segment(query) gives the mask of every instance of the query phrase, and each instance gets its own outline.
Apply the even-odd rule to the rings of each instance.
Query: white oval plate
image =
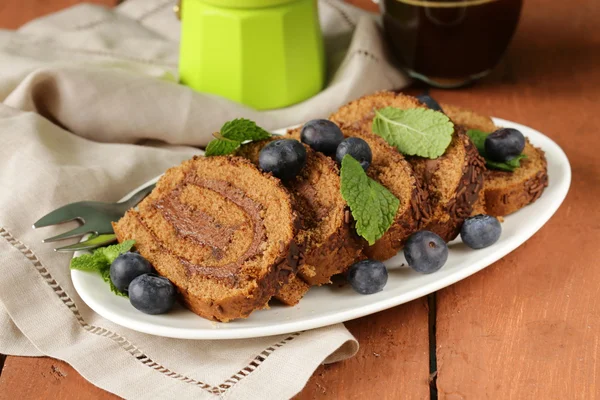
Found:
[[[357,318],[384,310],[413,300],[450,285],[477,272],[501,258],[526,241],[548,221],[562,203],[570,187],[571,171],[567,157],[558,145],[540,132],[519,124],[499,119],[493,119],[497,125],[519,129],[532,143],[545,151],[548,163],[549,185],[539,200],[504,219],[502,236],[499,241],[486,249],[472,250],[463,245],[459,238],[451,243],[448,261],[440,271],[429,275],[420,274],[403,265],[405,260],[401,253],[386,262],[389,269],[388,283],[383,291],[370,295],[356,294],[349,285],[332,285],[312,288],[297,306],[291,307],[273,304],[269,310],[256,311],[247,319],[224,323],[211,322],[196,315],[180,306],[168,314],[155,316],[142,313],[133,308],[127,299],[112,294],[108,286],[98,274],[74,270],[71,275],[76,290],[86,304],[99,314],[115,323],[134,330],[154,335],[188,339],[233,339],[259,337],[281,334],[317,328]],[[141,187],[154,183],[156,178]]]

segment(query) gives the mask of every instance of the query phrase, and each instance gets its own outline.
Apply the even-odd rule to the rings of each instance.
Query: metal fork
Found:
[[[63,223],[75,220],[82,222],[82,225],[72,230],[43,240],[43,243],[53,242],[85,235],[92,234],[87,240],[70,246],[56,248],[55,251],[74,251],[90,249],[108,244],[116,240],[111,222],[119,220],[125,213],[129,209],[135,206],[149,194],[154,189],[155,183],[142,189],[135,193],[128,199],[122,202],[115,203],[111,203],[88,201],[83,201],[69,204],[51,212],[43,217],[33,224],[34,229],[40,228]]]

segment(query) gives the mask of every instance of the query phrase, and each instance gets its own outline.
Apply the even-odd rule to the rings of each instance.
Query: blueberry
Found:
[[[285,182],[290,180],[297,176],[306,163],[306,150],[302,144],[296,140],[290,139],[283,139],[274,141],[268,144],[260,151],[259,158],[259,166],[263,171],[270,172],[276,177]]]
[[[346,154],[350,155],[359,162],[364,170],[367,170],[370,165],[372,161],[372,152],[367,142],[360,138],[352,137],[346,139],[339,144],[336,151],[336,160],[341,164],[342,160]]]
[[[486,137],[485,144],[485,151],[487,155],[491,160],[499,162],[505,162],[521,154],[525,146],[525,138],[521,132],[512,128],[500,128]]]
[[[153,272],[153,269],[150,263],[143,257],[139,253],[128,252],[118,256],[113,262],[110,267],[110,279],[117,289],[123,292],[127,292],[130,282],[140,275]]]
[[[404,254],[408,265],[416,271],[426,274],[432,273],[437,271],[446,263],[448,256],[448,249],[447,245],[441,237],[434,233],[429,231],[420,231],[411,235],[406,242],[404,249]]]
[[[437,101],[427,94],[422,94],[415,97],[420,101],[420,102],[424,104],[429,108],[435,111],[444,112],[442,108]]]
[[[347,278],[349,282],[355,291],[361,294],[371,294],[382,291],[388,281],[388,273],[386,267],[382,262],[374,260],[363,260],[354,264],[349,268]]]
[[[129,298],[132,305],[137,309],[145,313],[154,315],[166,313],[172,308],[175,303],[176,297],[176,291],[174,285],[167,279],[154,274],[145,274],[139,276],[132,281],[129,286]]]
[[[315,150],[331,156],[335,154],[337,148],[344,138],[343,134],[339,127],[334,122],[323,119],[316,119],[308,122],[304,125],[301,131],[301,141]]]
[[[502,229],[501,225],[497,218],[489,215],[480,214],[475,216],[467,218],[463,223],[460,234],[463,242],[468,246],[474,249],[479,249],[487,247],[495,243],[499,239]]]

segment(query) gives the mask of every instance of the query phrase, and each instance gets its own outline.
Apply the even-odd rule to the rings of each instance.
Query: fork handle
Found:
[[[151,193],[154,188],[155,188],[156,184],[153,184],[141,189],[137,192],[132,195],[129,199],[121,203],[122,204],[124,205],[126,209],[132,208],[133,207],[143,200],[147,195]]]

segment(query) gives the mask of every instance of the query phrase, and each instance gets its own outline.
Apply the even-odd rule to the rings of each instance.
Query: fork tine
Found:
[[[81,226],[72,230],[59,235],[54,236],[43,240],[42,242],[45,243],[57,241],[84,235],[84,234],[89,233],[91,232],[90,228],[84,225]]]
[[[78,214],[80,210],[80,208],[76,206],[79,203],[74,203],[59,208],[49,213],[41,218],[32,225],[34,229],[62,223],[74,220],[80,217]]]
[[[90,237],[88,240],[68,246],[57,248],[56,247],[55,251],[60,252],[71,252],[84,250],[88,250],[106,245],[116,241],[116,235],[112,234],[105,234],[107,235],[102,235]]]

